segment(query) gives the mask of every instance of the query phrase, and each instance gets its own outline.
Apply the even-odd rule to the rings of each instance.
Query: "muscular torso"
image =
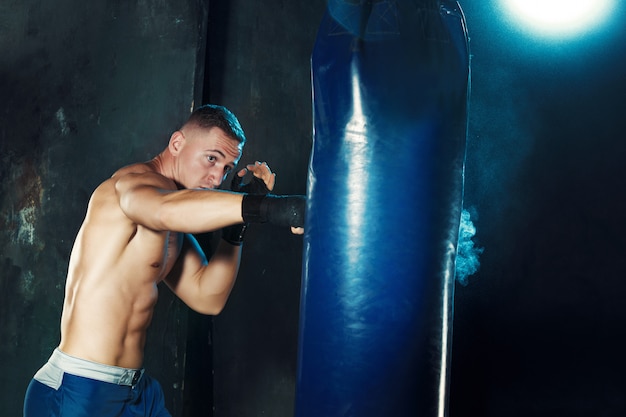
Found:
[[[147,328],[151,320],[158,294],[157,285],[171,269],[181,250],[183,234],[167,232],[157,232],[136,224],[127,218],[121,208],[115,188],[115,179],[127,172],[139,172],[151,170],[147,164],[138,164],[124,169],[98,187],[91,198],[85,220],[78,233],[70,259],[61,326],[61,342],[59,348],[67,354],[100,363],[131,368],[141,368],[143,360],[143,350]]]

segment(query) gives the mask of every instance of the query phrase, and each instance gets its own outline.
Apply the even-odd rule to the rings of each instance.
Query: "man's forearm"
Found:
[[[198,306],[189,306],[202,313],[216,315],[222,310],[226,303],[235,283],[239,268],[241,253],[241,246],[234,246],[220,239],[217,249],[203,270],[200,280],[200,294],[201,300]]]

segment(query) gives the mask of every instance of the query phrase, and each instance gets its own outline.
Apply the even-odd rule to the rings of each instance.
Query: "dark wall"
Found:
[[[457,286],[450,403],[451,417],[575,415],[625,416],[624,308],[625,199],[623,98],[626,94],[623,26],[606,29],[618,34],[596,43],[563,44],[544,49],[522,37],[514,42],[492,2],[463,2],[471,39],[473,75],[465,201],[479,230],[475,239],[485,250],[480,271],[464,286]],[[196,62],[202,62],[204,4],[194,1],[149,3],[117,1],[82,3],[66,0],[49,3],[27,0],[0,3],[0,293],[0,416],[19,415],[26,383],[58,343],[58,327],[68,255],[92,189],[121,165],[150,157],[161,149],[170,133],[202,94]],[[187,327],[189,342],[214,350],[215,416],[293,415],[302,239],[270,226],[255,226],[248,232],[240,276],[224,312],[213,319],[214,331],[207,335],[207,319],[192,316],[166,290],[162,290],[146,357],[148,370],[162,381],[171,411],[180,416],[182,401],[204,400],[202,416],[210,413],[213,402],[205,386],[195,385],[193,399],[180,393],[183,372],[206,378],[207,360],[200,347],[182,363]],[[248,2],[234,0],[211,2],[209,14],[209,82],[204,84],[204,100],[222,103],[238,114],[249,139],[242,162],[266,159],[278,174],[276,193],[304,193],[311,134],[309,59],[325,0]]]
[[[0,416],[21,416],[23,394],[32,375],[45,361],[59,341],[59,322],[69,252],[93,189],[122,165],[148,159],[165,147],[170,134],[183,121],[201,92],[207,8],[204,2],[195,0],[159,2],[109,0],[102,2],[83,2],[75,0],[48,2],[28,0],[0,2],[0,185]],[[147,345],[146,368],[162,382],[171,411],[180,416],[187,316],[185,309],[163,288]]]
[[[625,62],[620,52],[625,33],[617,18],[599,37],[590,36],[570,42],[542,43],[508,27],[496,2],[460,2],[466,13],[472,53],[472,84],[467,160],[465,203],[478,229],[475,241],[484,249],[479,273],[469,278],[468,286],[457,285],[449,414],[454,417],[578,415],[625,416],[626,378],[624,315],[621,305],[624,292],[625,223],[621,214],[626,209],[625,178],[621,170],[625,154],[623,105]],[[214,13],[212,46],[211,75],[211,98],[236,108],[251,139],[244,159],[265,158],[277,169],[280,192],[300,191],[303,186],[306,150],[310,136],[308,60],[324,2],[274,2],[258,4],[234,0]],[[247,243],[241,277],[224,313],[215,319],[216,416],[291,415],[295,374],[296,322],[299,279],[297,242],[282,232],[256,227]]]
[[[266,161],[278,175],[275,192],[279,194],[302,193],[306,192],[306,177],[312,137],[310,80],[310,56],[317,29],[325,7],[325,1],[289,1],[275,0],[259,2],[235,0],[227,2],[214,2],[209,13],[209,100],[224,104],[238,115],[248,138],[241,162]],[[224,311],[214,319],[215,416],[293,416],[302,249],[302,236],[292,236],[289,231],[267,225],[253,225],[246,238],[238,281]]]
[[[605,24],[581,37],[552,42],[538,39],[507,24],[501,9],[488,2],[465,1],[473,56],[473,77],[465,203],[477,212],[477,239],[484,250],[480,272],[456,290],[451,401],[451,417],[500,416],[626,416],[626,361],[623,353],[626,348],[624,297],[626,289],[626,221],[622,218],[626,207],[626,176],[623,172],[626,155],[624,101],[626,94],[626,61],[620,52],[626,40],[623,22],[626,9],[617,1],[614,14]]]

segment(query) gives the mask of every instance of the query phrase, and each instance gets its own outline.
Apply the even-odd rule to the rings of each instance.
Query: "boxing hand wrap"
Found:
[[[281,196],[269,194],[267,195],[255,195],[247,194],[243,196],[242,207],[242,215],[244,222],[251,223],[268,223],[280,226],[300,227],[304,226],[306,203],[306,197],[301,195],[289,195]]]
[[[239,177],[236,173],[231,180],[231,190],[237,192],[247,193],[259,195],[265,195],[270,191],[264,181],[254,176],[251,179],[248,183],[244,183],[244,177]],[[248,226],[248,222],[241,224],[237,224],[225,227],[222,230],[222,238],[232,245],[241,246],[243,242],[244,236]]]
[[[237,192],[252,194],[263,195],[268,194],[270,191],[265,183],[262,179],[253,176],[248,183],[244,183],[244,177],[240,177],[236,174],[232,177],[231,186],[231,190]]]
[[[241,246],[243,242],[244,236],[249,224],[245,223],[243,224],[238,224],[227,226],[222,229],[222,239],[234,246]]]

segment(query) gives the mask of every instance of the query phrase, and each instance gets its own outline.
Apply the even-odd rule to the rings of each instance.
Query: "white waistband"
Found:
[[[65,373],[119,385],[134,386],[138,383],[144,373],[144,369],[132,369],[102,364],[71,356],[64,353],[57,348],[52,354],[47,364],[39,370],[35,376],[36,380],[49,380],[55,370],[46,365],[50,365]]]

